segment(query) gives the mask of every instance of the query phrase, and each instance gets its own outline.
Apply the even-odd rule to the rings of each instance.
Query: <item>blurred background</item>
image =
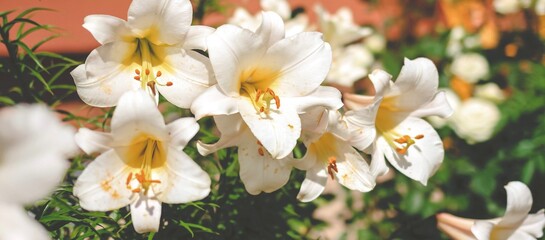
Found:
[[[246,194],[238,178],[238,165],[233,159],[237,152],[232,149],[221,152],[212,160],[199,157],[194,148],[186,151],[216,176],[214,193],[199,205],[203,212],[196,207],[164,207],[165,211],[172,210],[183,215],[184,221],[176,221],[175,213],[163,213],[165,220],[175,222],[154,237],[163,239],[174,233],[199,239],[267,239],[271,238],[350,239],[436,239],[447,238],[437,228],[435,214],[445,212],[468,218],[495,218],[503,215],[506,203],[504,185],[511,181],[522,181],[530,186],[534,199],[532,213],[545,207],[545,193],[543,183],[545,179],[545,0],[368,0],[286,0],[194,0],[194,23],[216,27],[226,23],[238,24],[248,28],[258,26],[260,10],[276,11],[284,18],[288,35],[303,31],[321,31],[333,49],[333,65],[325,83],[344,91],[372,95],[373,89],[366,75],[375,68],[385,69],[396,78],[405,58],[426,57],[432,59],[438,68],[441,88],[446,92],[455,112],[450,119],[428,119],[442,136],[446,154],[442,166],[425,186],[391,170],[370,193],[349,192],[334,181],[328,181],[326,193],[312,203],[299,203],[294,199],[305,173],[293,171],[290,183],[275,193],[253,196]],[[68,72],[84,60],[91,50],[99,45],[81,25],[85,16],[92,14],[107,14],[126,19],[129,0],[20,0],[16,1],[0,0],[2,16],[10,9],[12,18],[30,8],[41,7],[50,9],[29,12],[26,16],[46,27],[26,34],[17,34],[17,28],[10,29],[12,43],[24,42],[28,49],[18,43],[18,53],[10,52],[3,34],[3,43],[0,47],[0,103],[4,105],[24,101],[44,101],[56,107],[60,114],[80,125],[92,123],[100,127],[98,122],[81,120],[109,114],[107,110],[90,109],[80,102]],[[15,56],[32,69],[41,63],[50,71],[41,70],[20,76],[20,79],[38,79],[28,83],[29,94],[24,94],[13,81],[14,72],[8,67]],[[97,237],[143,238],[110,221],[112,227],[95,233]],[[60,238],[76,230],[65,221],[51,219],[41,220],[37,218]],[[77,203],[74,212],[64,213],[77,219],[94,218],[93,223],[86,222],[82,228],[95,228],[97,222],[104,224],[111,215],[90,216],[77,213]],[[212,127],[204,128],[198,138],[215,141]],[[183,115],[188,113],[163,104],[166,114]],[[66,192],[60,191],[55,197],[71,202]],[[74,184],[68,175],[66,185]],[[201,124],[212,126],[206,119]],[[32,211],[38,212],[45,209],[38,207]]]

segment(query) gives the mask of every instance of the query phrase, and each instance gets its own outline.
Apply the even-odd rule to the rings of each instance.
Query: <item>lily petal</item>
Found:
[[[191,111],[195,116],[197,120],[207,116],[225,115],[229,115],[237,113],[239,111],[236,98],[230,97],[224,94],[221,90],[219,84],[211,87],[206,90],[199,96],[194,100],[191,106]]]
[[[418,117],[439,116],[437,117],[447,118],[451,116],[454,112],[453,108],[450,105],[447,100],[446,93],[443,91],[439,91],[434,95],[432,100],[428,103],[415,111],[411,112],[411,116]]]
[[[338,170],[335,174],[336,178],[335,179],[344,186],[352,190],[356,190],[362,192],[367,192],[372,190],[375,186],[375,177],[370,171],[369,166],[364,158],[350,145],[341,140],[337,140],[336,144],[338,151],[341,155],[337,159],[336,163]]]
[[[302,96],[307,95],[316,90],[324,80],[330,68],[332,55],[330,46],[322,40],[322,34],[315,32],[303,32],[289,38],[283,39],[277,42],[268,49],[262,60],[267,67],[280,71],[279,75],[276,79],[271,87],[279,96]],[[305,79],[301,82],[297,79]]]
[[[328,174],[325,169],[325,167],[321,164],[315,164],[313,168],[307,170],[305,179],[302,183],[297,197],[298,200],[304,202],[308,202],[312,201],[321,195],[325,188],[326,182],[327,182]]]
[[[128,24],[133,30],[137,34],[142,38],[145,38],[158,45],[165,44],[172,45],[183,42],[191,24],[192,18],[192,7],[190,1],[186,0],[157,0],[153,1],[143,0],[134,0],[129,7],[128,14]]]
[[[197,133],[199,130],[199,125],[194,118],[188,117],[184,118],[181,118],[167,125],[168,132],[171,138],[170,145],[177,149],[181,151]]]
[[[262,192],[266,192],[269,193],[277,190],[286,184],[289,179],[291,171],[291,166],[283,163],[289,162],[289,159],[276,159],[264,150],[262,151],[263,155],[260,154],[259,148],[262,147],[257,144],[257,139],[251,135],[248,130],[246,135],[239,144],[238,155],[238,159],[240,166],[240,177],[248,193],[256,195]]]
[[[6,202],[24,204],[31,204],[36,201],[43,198],[55,190],[55,189],[62,181],[66,172],[69,167],[69,163],[64,156],[58,154],[46,153],[42,153],[31,158],[21,159],[19,158],[15,161],[3,162],[0,171],[0,190],[3,194],[0,197],[1,202]]]
[[[206,51],[207,49],[206,38],[215,31],[215,29],[207,26],[201,25],[192,25],[194,26],[190,26],[190,27],[185,40],[183,44],[183,48],[188,50],[195,49]]]
[[[441,139],[437,133],[429,123],[421,119],[412,117],[408,117],[399,124],[393,131],[403,135],[414,136],[421,135],[425,136],[421,139],[418,139],[414,145],[408,148],[407,154],[398,154],[395,150],[387,141],[384,136],[380,136],[377,141],[377,147],[381,149],[390,163],[398,170],[410,178],[420,182],[426,186],[428,178],[434,174],[442,162],[444,155],[444,151]]]
[[[197,148],[200,154],[204,156],[217,151],[224,148],[236,146],[240,138],[245,136],[244,133],[245,131],[249,131],[246,126],[243,122],[241,116],[238,114],[231,115],[220,115],[213,117],[216,125],[221,133],[221,136],[217,143],[211,144],[206,144],[199,141],[197,144]]]
[[[140,88],[140,82],[134,80],[134,69],[138,69],[138,64],[130,62],[127,54],[136,51],[136,43],[127,43],[120,41],[116,41],[104,45],[92,51],[87,58],[85,65],[81,65],[71,72],[73,78],[76,85],[78,94],[83,101],[91,106],[102,107],[108,107],[115,106],[122,94],[128,91]]]
[[[165,56],[162,64],[157,67],[163,74],[158,80],[165,81],[164,85],[156,85],[159,92],[170,102],[181,108],[189,108],[196,97],[203,92],[209,87],[215,83],[215,81],[209,59],[200,54],[190,50],[178,49],[174,47],[165,48]],[[172,82],[170,86],[166,83]]]
[[[111,126],[112,130],[111,132],[115,145],[126,146],[130,144],[137,135],[144,134],[152,136],[157,140],[163,141],[168,139],[168,131],[161,114],[157,108],[154,101],[149,94],[141,90],[128,92],[121,97],[112,117]]]
[[[30,218],[27,212],[19,205],[13,204],[0,203],[0,212],[3,212],[0,216],[0,226],[3,226],[0,229],[0,239],[26,239],[47,240],[51,239],[47,231],[36,221]]]
[[[305,96],[297,97],[285,97],[281,98],[282,104],[296,107],[296,111],[301,114],[307,112],[311,108],[319,106],[327,109],[334,110],[341,108],[343,104],[341,100],[341,95],[338,89],[333,87],[323,86],[319,86],[316,90],[312,92]]]
[[[479,240],[486,240],[490,239],[492,230],[494,228],[494,224],[488,221],[484,220],[477,220],[472,227],[471,230],[474,236]]]
[[[162,202],[171,204],[184,203],[203,199],[209,194],[211,182],[209,175],[186,154],[182,151],[171,147],[168,152],[167,162],[164,170],[154,170],[154,177],[162,182],[152,186],[157,195],[157,199]]]
[[[496,225],[500,228],[504,228],[517,226],[521,224],[524,220],[530,211],[532,206],[533,201],[531,191],[526,185],[521,182],[515,181],[508,183],[505,187],[507,194],[507,205],[505,214],[501,221]]]
[[[95,131],[85,128],[80,128],[74,137],[77,144],[86,154],[99,153],[103,153],[111,148],[112,137],[110,133],[101,132]]]
[[[98,156],[94,161],[90,163],[76,181],[73,192],[75,196],[79,198],[81,207],[90,211],[108,211],[120,208],[125,206],[132,202],[132,198],[133,193],[126,187],[126,179],[130,170],[127,166],[117,155],[113,149]]]
[[[399,75],[391,89],[390,93],[385,97],[396,96],[394,104],[396,109],[399,109],[405,111],[410,111],[415,110],[427,103],[433,98],[438,88],[438,74],[437,69],[432,61],[426,58],[419,58],[412,60],[406,59]]]
[[[272,156],[273,158],[278,159],[284,158],[290,154],[295,146],[296,142],[300,135],[301,129],[301,124],[299,116],[294,108],[289,105],[283,105],[278,109],[271,109],[268,115],[257,112],[250,100],[244,97],[238,100],[238,106],[241,115],[251,131]]]
[[[370,170],[372,174],[376,177],[384,175],[389,171],[389,168],[387,167],[385,159],[384,154],[381,149],[375,146],[373,148],[371,164],[370,165]]]
[[[157,200],[154,193],[151,188],[146,195],[143,193],[139,193],[139,197],[135,201],[131,202],[130,206],[131,212],[131,217],[132,221],[135,231],[139,233],[156,232],[159,230],[162,206],[161,202]]]
[[[207,38],[208,50],[211,63],[219,86],[224,93],[229,96],[239,96],[241,85],[240,75],[242,70],[251,68],[256,62],[260,62],[263,55],[266,50],[263,40],[260,36],[246,29],[241,28],[237,26],[227,24],[221,26],[212,34]]]
[[[285,34],[284,23],[281,17],[277,14],[273,12],[268,12],[264,11],[262,14],[262,21],[260,27],[256,30],[256,34],[261,35],[264,40],[264,44],[267,48],[282,39],[283,39]]]
[[[83,27],[89,31],[98,42],[102,45],[115,41],[119,40],[123,40],[123,37],[131,34],[130,30],[127,25],[126,21],[116,17],[108,15],[89,15],[84,18],[84,22]]]
[[[352,110],[345,113],[346,126],[351,133],[350,140],[351,145],[362,151],[366,151],[369,146],[375,141],[377,135],[377,131],[375,125],[375,121],[380,105],[382,99],[380,98],[370,105],[356,110]]]

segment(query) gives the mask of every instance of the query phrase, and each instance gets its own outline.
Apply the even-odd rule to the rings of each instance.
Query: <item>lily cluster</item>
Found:
[[[347,64],[338,57],[360,53],[351,46],[370,34],[369,30],[353,24],[350,11],[343,9],[333,16],[318,7],[321,32],[310,31],[305,15],[293,19],[286,1],[260,1],[264,10],[254,22],[234,21],[214,29],[206,26],[192,26],[192,7],[189,0],[134,0],[129,7],[127,20],[105,15],[92,15],[85,18],[83,25],[101,45],[90,53],[85,62],[71,72],[79,95],[85,103],[95,107],[115,107],[108,132],[81,128],[77,131],[59,123],[57,117],[43,106],[20,105],[0,111],[0,191],[0,209],[7,214],[0,216],[0,239],[48,239],[47,233],[27,216],[23,208],[45,196],[60,183],[69,165],[66,159],[75,156],[78,146],[84,153],[96,157],[78,177],[73,190],[82,208],[91,211],[109,211],[129,206],[134,229],[140,233],[160,231],[162,203],[179,204],[205,199],[211,191],[211,177],[183,151],[200,129],[198,119],[212,117],[221,135],[216,143],[196,142],[197,151],[204,156],[225,148],[237,147],[240,178],[247,192],[254,195],[276,191],[288,182],[293,168],[307,172],[296,198],[307,203],[321,196],[329,179],[359,193],[374,190],[378,178],[390,171],[386,161],[404,175],[425,185],[442,164],[444,149],[440,136],[424,118],[449,116],[460,107],[450,105],[448,99],[452,93],[438,90],[439,75],[434,63],[428,58],[406,59],[396,80],[384,70],[335,72],[336,64],[342,68]],[[529,239],[541,237],[545,219],[543,210],[528,216],[533,201],[529,189],[519,181],[507,184],[507,210],[504,218],[488,220],[461,219],[447,214],[438,215],[440,227],[453,237],[487,239]],[[321,84],[337,77],[350,84],[367,75],[374,87],[372,95],[343,94],[336,88]],[[166,124],[158,105],[161,96],[176,107],[189,109],[195,117],[184,117]],[[458,71],[471,57],[466,56],[465,60],[452,64],[451,72],[458,77],[475,82],[487,77],[480,67],[470,76],[471,71]],[[293,154],[300,141],[304,144],[305,154],[298,158]],[[238,13],[253,21],[254,17],[238,9]],[[455,128],[459,135],[464,134],[464,128],[460,126]],[[470,118],[461,114],[460,120]],[[21,226],[33,230],[24,231]]]
[[[366,192],[375,188],[377,177],[387,172],[386,159],[397,169],[409,177],[425,184],[441,164],[444,153],[441,140],[433,128],[420,118],[433,115],[447,117],[452,113],[443,92],[438,92],[438,72],[433,62],[424,58],[407,60],[398,78],[394,83],[388,73],[378,69],[369,76],[375,87],[375,96],[345,95],[345,109],[338,89],[321,85],[328,76],[335,53],[331,46],[343,46],[364,36],[365,31],[347,21],[347,14],[327,15],[323,28],[331,26],[326,36],[318,32],[288,33],[283,17],[275,12],[262,12],[259,26],[248,28],[227,24],[215,29],[204,26],[191,26],[192,8],[188,0],[166,1],[134,0],[130,6],[127,21],[110,16],[94,15],[86,17],[84,25],[102,45],[91,52],[86,61],[72,72],[80,97],[89,105],[99,107],[117,106],[113,115],[110,134],[81,128],[76,135],[76,142],[87,154],[98,153],[98,157],[84,170],[74,186],[74,192],[83,208],[92,211],[107,211],[130,205],[133,224],[137,232],[159,231],[161,203],[183,203],[203,199],[210,191],[210,177],[182,151],[199,129],[196,119],[212,116],[221,135],[219,141],[212,144],[198,142],[197,149],[204,156],[220,149],[237,146],[241,180],[249,194],[276,191],[288,182],[292,167],[306,171],[306,177],[297,196],[301,201],[311,201],[321,194],[328,179],[335,180],[350,189]],[[166,125],[157,106],[160,94],[177,107],[190,109],[196,118],[183,118]],[[307,148],[306,154],[298,160],[292,153],[299,139]],[[344,19],[339,26],[331,23],[335,18]],[[358,151],[372,155],[372,160]]]

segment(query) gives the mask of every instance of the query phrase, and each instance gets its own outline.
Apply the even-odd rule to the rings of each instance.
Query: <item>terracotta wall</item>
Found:
[[[53,9],[53,11],[43,11],[35,13],[33,19],[40,23],[53,25],[59,28],[56,32],[62,34],[62,36],[47,43],[40,48],[42,50],[63,53],[88,53],[98,45],[89,33],[81,27],[84,17],[91,14],[106,14],[116,16],[126,20],[128,7],[131,1],[129,0],[0,0],[0,11],[16,9],[20,12],[25,9],[32,7],[43,7]],[[355,14],[355,18],[358,23],[369,23],[380,24],[380,18],[378,12],[370,10],[369,5],[361,0],[288,0],[292,7],[296,7],[300,6],[310,10],[317,3],[321,4],[330,11],[335,11],[342,6],[349,6]],[[228,13],[232,12],[235,6],[243,6],[256,14],[259,10],[259,0],[224,0],[229,7]],[[222,24],[225,20],[225,16],[218,14],[210,14],[204,18],[204,24],[215,26]],[[48,36],[48,33],[41,33],[35,32],[30,37],[29,42],[34,43]],[[4,47],[0,45],[0,56],[6,56],[6,51]],[[314,20],[315,16],[309,10],[311,19]]]

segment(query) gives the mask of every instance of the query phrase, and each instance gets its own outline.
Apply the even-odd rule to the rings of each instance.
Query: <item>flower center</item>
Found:
[[[407,153],[410,147],[412,146],[417,142],[415,141],[424,138],[424,134],[419,134],[413,137],[412,137],[408,135],[402,135],[402,136],[396,133],[388,132],[390,133],[383,133],[383,135],[388,143],[394,148],[396,152],[403,155]]]
[[[135,74],[134,79],[141,82],[141,88],[145,90],[148,86],[154,95],[156,95],[156,85],[163,86],[172,86],[173,84],[170,80],[165,83],[160,83],[159,78],[162,74],[160,70],[154,71],[153,59],[153,50],[150,42],[145,39],[138,39],[138,51],[140,52],[141,62],[141,69],[135,69]]]
[[[166,162],[166,153],[161,142],[154,139],[148,138],[143,141],[139,140],[144,137],[138,137],[135,143],[131,145],[127,151],[127,165],[134,168],[136,170],[129,173],[126,180],[126,187],[133,192],[137,193],[142,191],[146,194],[152,184],[158,184],[162,181],[152,179],[152,172],[154,168],[162,167]]]
[[[257,89],[251,84],[243,83],[241,88],[244,93],[248,96],[256,110],[261,113],[269,114],[271,106],[271,101],[274,101],[277,110],[280,106],[280,99],[275,93],[272,89],[268,88],[264,89]]]
[[[336,147],[336,140],[335,136],[330,133],[325,133],[315,142],[313,142],[309,148],[309,150],[315,152],[319,161],[326,165],[326,168],[332,180],[334,180],[335,173],[338,173],[337,163],[336,165],[338,155]]]

